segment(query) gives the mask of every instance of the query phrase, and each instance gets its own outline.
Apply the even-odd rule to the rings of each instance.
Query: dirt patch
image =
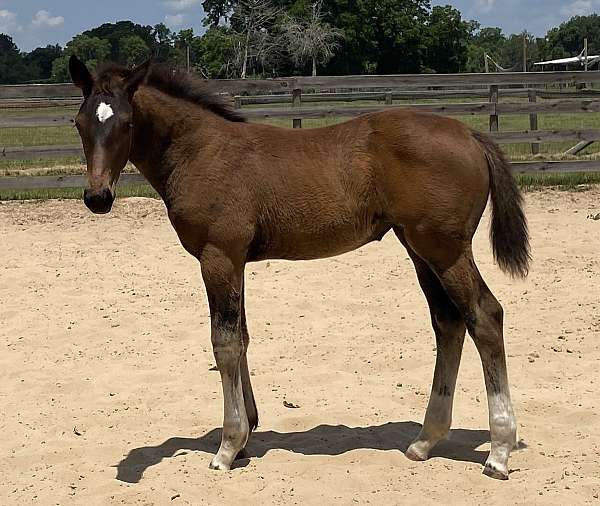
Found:
[[[427,309],[407,254],[393,236],[344,256],[313,262],[264,262],[247,267],[247,309],[252,341],[249,358],[262,423],[248,445],[248,454],[231,473],[209,471],[210,456],[217,448],[222,417],[221,388],[210,345],[208,309],[197,263],[183,251],[165,216],[162,203],[149,199],[119,199],[112,214],[95,218],[77,201],[0,203],[0,348],[1,503],[172,504],[348,504],[483,504],[580,504],[597,500],[600,489],[600,222],[587,218],[600,212],[600,190],[578,193],[538,191],[526,196],[535,259],[529,279],[516,282],[502,275],[492,262],[485,219],[475,240],[475,251],[482,274],[505,308],[509,371],[522,448],[512,454],[510,481],[499,483],[480,474],[487,452],[487,408],[479,359],[471,340],[467,340],[459,377],[452,435],[426,463],[414,463],[402,454],[418,431],[428,398],[436,351]]]

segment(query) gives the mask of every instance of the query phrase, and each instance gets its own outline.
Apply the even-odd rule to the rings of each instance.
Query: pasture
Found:
[[[222,411],[220,382],[210,344],[209,314],[197,262],[183,251],[159,201],[141,198],[118,200],[111,215],[94,217],[80,201],[0,202],[2,274],[0,319],[2,426],[0,502],[10,504],[216,504],[242,501],[246,504],[514,504],[582,504],[596,502],[600,493],[600,430],[598,384],[600,356],[600,261],[597,254],[600,222],[587,218],[600,212],[600,190],[574,193],[545,190],[526,194],[534,260],[529,279],[517,282],[502,275],[493,263],[487,236],[487,213],[475,238],[475,255],[484,277],[503,305],[510,380],[521,445],[511,456],[509,482],[494,481],[480,474],[488,451],[487,408],[480,362],[471,340],[467,338],[458,383],[451,440],[440,444],[429,461],[415,464],[402,454],[418,431],[427,403],[436,349],[426,304],[407,254],[393,235],[345,256],[309,262],[273,261],[247,265],[247,317],[252,338],[248,356],[262,424],[248,444],[248,454],[231,473],[214,473],[207,466],[219,443]]]
[[[22,147],[76,144],[80,142],[75,128],[71,126],[48,126],[33,128],[0,128],[0,147]],[[85,165],[78,156],[56,158],[19,160],[4,159],[0,157],[0,176],[81,174],[85,172]],[[572,173],[552,174],[542,172],[537,174],[517,174],[520,185],[527,190],[548,186],[559,186],[568,189],[573,189],[580,185],[587,185],[600,182],[600,173]],[[576,129],[582,130],[596,128],[598,121],[595,114],[539,114],[539,128],[545,130]],[[598,143],[593,144],[575,157],[562,154],[574,143],[568,142],[540,143],[540,153],[533,158],[539,160],[596,160],[600,158]],[[81,198],[81,189],[47,189],[18,190],[0,189],[0,200],[40,199],[53,198]],[[77,109],[73,107],[51,107],[45,108],[19,109],[3,111],[2,115],[23,117],[32,116],[40,117],[45,114],[74,116]],[[519,131],[528,129],[529,115],[509,115],[502,118],[500,124],[500,131]],[[502,147],[510,159],[515,161],[532,159],[530,144],[507,144]],[[152,188],[136,186],[123,186],[119,191],[120,196],[155,196]],[[343,117],[335,118],[303,119],[303,128],[316,128],[337,123],[348,119]],[[484,116],[457,116],[458,119],[480,131],[486,131],[488,118]],[[284,127],[290,127],[290,120],[272,118],[268,120],[258,120]],[[130,164],[126,171],[131,172],[136,171]],[[433,102],[421,100],[417,103]]]

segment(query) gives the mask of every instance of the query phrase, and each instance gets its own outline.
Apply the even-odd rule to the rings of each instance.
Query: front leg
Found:
[[[224,404],[224,414],[221,446],[210,464],[211,469],[229,470],[237,454],[246,444],[249,434],[249,425],[245,407],[240,366],[244,351],[244,346],[241,329],[241,305],[243,273],[243,262],[237,262],[228,255],[215,248],[207,247],[202,255],[201,262],[202,273],[207,292],[211,316],[211,339],[217,366],[221,375]]]

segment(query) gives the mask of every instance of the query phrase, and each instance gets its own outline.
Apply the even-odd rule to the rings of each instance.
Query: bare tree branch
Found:
[[[322,21],[322,0],[317,0],[312,7],[311,17],[307,20],[301,20],[287,16],[282,25],[284,36],[289,45],[288,49],[297,65],[311,59],[312,62],[312,75],[315,76],[317,71],[317,63],[323,64],[328,62],[340,46],[340,40],[344,38],[344,32]]]

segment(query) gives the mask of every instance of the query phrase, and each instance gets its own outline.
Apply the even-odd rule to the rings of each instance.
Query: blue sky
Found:
[[[58,43],[63,45],[76,34],[106,22],[130,19],[138,23],[152,25],[163,22],[175,30],[192,27],[197,33],[202,31],[202,0],[54,0],[50,1],[28,0],[0,0],[0,32],[11,35],[20,48],[27,51],[41,45]],[[464,19],[476,19],[484,26],[500,26],[506,33],[517,33],[525,29],[539,36],[544,35],[549,27],[556,26],[574,15],[583,15],[600,11],[600,0],[456,0],[452,1],[432,0],[433,5],[451,4],[462,11]]]

